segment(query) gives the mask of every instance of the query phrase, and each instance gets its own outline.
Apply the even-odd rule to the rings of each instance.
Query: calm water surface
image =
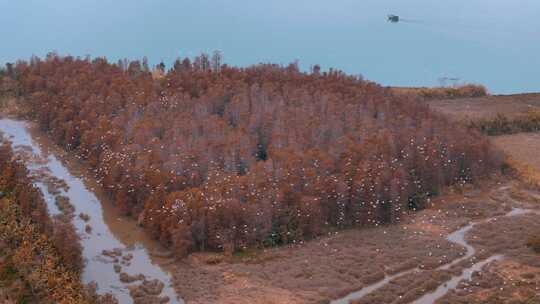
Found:
[[[122,57],[137,58],[147,55],[153,64],[163,60],[169,65],[176,56],[193,56],[202,51],[222,50],[227,63],[242,66],[262,62],[288,63],[298,58],[303,69],[319,62],[324,68],[333,67],[388,85],[408,86],[438,85],[442,77],[459,78],[459,82],[473,82],[485,84],[495,93],[506,93],[540,91],[540,83],[537,72],[540,68],[540,0],[465,0],[443,1],[421,0],[340,0],[336,1],[308,0],[287,1],[283,0],[264,1],[254,0],[140,0],[136,1],[120,0],[59,0],[55,1],[35,0],[0,0],[0,36],[2,40],[0,51],[0,63],[28,57],[34,54],[42,56],[54,49],[61,54],[105,56],[114,61]],[[386,14],[397,14],[405,21],[395,24],[386,22]]]
[[[25,162],[31,173],[35,174],[39,171],[46,172],[51,176],[64,181],[69,188],[62,190],[60,194],[68,198],[75,209],[75,215],[82,213],[89,215],[89,220],[85,221],[77,216],[72,221],[80,236],[83,249],[82,254],[85,260],[85,266],[82,273],[82,279],[84,283],[96,282],[100,293],[111,293],[123,304],[133,303],[129,293],[129,287],[141,283],[140,281],[129,283],[121,282],[119,274],[113,269],[113,264],[121,265],[121,271],[133,276],[142,273],[149,280],[157,279],[165,284],[160,296],[170,298],[167,303],[176,304],[184,303],[177,296],[171,285],[171,281],[167,266],[170,261],[154,257],[149,253],[162,250],[158,244],[136,225],[135,221],[120,215],[118,211],[112,207],[112,203],[101,193],[100,188],[94,179],[88,175],[86,170],[78,166],[78,162],[68,157],[61,157],[62,152],[26,122],[2,118],[0,122],[0,136],[12,143],[15,153],[19,154],[30,150],[32,157]],[[34,183],[43,193],[50,215],[56,215],[61,213],[55,203],[56,194],[52,193],[41,178],[37,178]],[[102,254],[103,250],[111,250],[116,248],[121,250],[123,256],[132,256],[128,263],[118,256],[118,263]],[[86,224],[92,227],[91,232],[85,232]]]

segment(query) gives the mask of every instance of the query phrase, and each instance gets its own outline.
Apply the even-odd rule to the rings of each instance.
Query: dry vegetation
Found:
[[[408,304],[417,299],[427,292],[435,290],[439,285],[451,278],[452,274],[450,271],[424,271],[416,273],[416,272],[398,278],[392,281],[387,285],[376,291],[366,296],[360,300],[352,301],[352,304],[380,304],[384,303],[401,304]]]
[[[523,207],[527,204],[501,199],[501,193],[466,189],[462,182],[477,180],[498,170],[500,159],[482,135],[451,123],[414,99],[476,97],[432,102],[430,108],[459,109],[456,117],[495,114],[497,125],[485,119],[484,130],[535,130],[529,120],[519,120],[530,111],[532,94],[519,102],[520,114],[497,119],[497,112],[514,106],[502,97],[495,106],[483,87],[471,86],[453,89],[388,89],[335,72],[304,74],[293,65],[286,68],[268,65],[239,69],[220,65],[218,59],[179,60],[167,74],[162,69],[156,78],[139,62],[111,64],[100,58],[92,61],[50,56],[44,61],[37,59],[10,67],[3,88],[18,99],[17,106],[38,108],[33,116],[57,143],[78,154],[97,170],[98,177],[126,212],[133,215],[165,244],[182,253],[208,249],[215,252],[194,253],[175,266],[174,285],[180,295],[190,303],[250,304],[295,303],[325,303],[399,271],[418,268],[424,271],[401,277],[357,303],[406,303],[433,289],[471,262],[466,261],[446,272],[434,268],[458,257],[464,250],[450,244],[444,237],[467,222],[506,213],[512,205]],[[437,303],[535,303],[540,280],[538,256],[533,250],[540,232],[537,217],[530,215],[479,226],[470,237],[481,258],[501,252],[509,259],[489,266],[484,274],[476,274],[471,285],[465,283]],[[447,186],[454,185],[458,193],[432,198]],[[343,228],[373,226],[378,228],[342,231]],[[413,216],[408,211],[431,206]],[[477,105],[488,102],[487,111]],[[400,219],[400,225],[385,226]],[[530,197],[524,197],[523,202],[536,201]],[[528,161],[535,152],[526,152]],[[500,188],[492,183],[488,188]]]
[[[478,220],[506,213],[512,207],[511,203],[494,200],[489,197],[501,198],[501,194],[496,191],[490,192],[485,190],[501,187],[494,181],[479,189],[456,188],[454,194],[448,193],[432,201],[432,207],[407,217],[402,224],[355,231],[346,231],[303,244],[289,247],[247,252],[230,257],[219,254],[194,254],[176,266],[174,282],[178,291],[189,303],[320,303],[340,297],[383,278],[385,274],[391,274],[419,267],[423,272],[410,274],[395,281],[365,298],[360,303],[393,303],[402,295],[401,303],[417,298],[466,266],[470,266],[468,261],[449,271],[434,271],[436,267],[455,259],[463,253],[463,249],[446,241],[445,236],[471,220]],[[491,253],[481,252],[481,258]],[[522,242],[521,248],[526,248]]]
[[[540,253],[540,237],[538,236],[531,236],[527,242],[527,246],[529,247],[537,253]]]
[[[485,254],[496,252],[505,254],[506,259],[488,267],[482,272],[474,275],[472,282],[462,282],[459,287],[437,302],[439,304],[461,303],[488,304],[506,303],[510,304],[525,303],[540,303],[540,259],[538,255],[540,228],[537,214],[511,218],[506,218],[490,224],[481,225],[471,233],[470,241]],[[508,163],[518,174],[521,180],[536,189],[540,186],[540,166],[538,154],[540,150],[540,138],[538,133],[528,133],[512,134],[518,132],[539,132],[540,94],[521,94],[508,96],[491,96],[483,98],[431,102],[431,106],[457,120],[464,121],[472,127],[479,128],[489,135],[514,134],[492,137],[494,144],[509,156]],[[516,200],[529,203],[528,208],[538,208],[540,195],[527,191],[513,191]]]
[[[532,93],[528,94],[506,95],[498,96],[492,95],[474,98],[466,98],[435,100],[428,101],[429,106],[433,109],[457,121],[477,121],[483,119],[494,119],[499,115],[503,115],[509,119],[526,114],[530,111],[540,110],[540,93]]]
[[[481,85],[468,84],[464,85],[451,87],[420,87],[416,88],[412,87],[392,87],[391,89],[396,95],[418,98],[424,101],[435,100],[449,99],[482,97],[488,95],[487,89]]]
[[[540,110],[536,109],[537,110],[532,110],[524,114],[510,118],[502,114],[498,114],[494,119],[481,119],[476,121],[472,121],[469,123],[469,127],[480,130],[482,132],[490,136],[506,134],[513,134],[523,132],[536,132],[540,131]]]
[[[540,134],[536,133],[523,133],[521,134],[508,135],[493,137],[492,140],[496,147],[505,152],[509,157],[508,162],[511,167],[515,169],[521,179],[525,181],[529,184],[536,187],[540,186],[540,159],[538,156],[538,151],[540,151]]]
[[[540,233],[540,222],[537,215],[531,214],[509,218],[504,218],[495,222],[484,224],[473,230],[469,238],[471,243],[483,253],[497,252],[505,255],[505,260],[490,266],[482,272],[476,273],[471,282],[464,282],[456,289],[437,302],[437,304],[464,303],[503,304],[516,304],[520,303],[529,304],[540,303],[540,262],[540,255],[533,250],[539,245],[535,241]],[[537,203],[529,206],[538,207]]]
[[[398,226],[390,226],[380,229],[342,232],[336,235],[301,245],[270,250],[263,250],[231,257],[201,254],[192,254],[184,264],[178,265],[174,280],[179,293],[187,300],[193,303],[314,303],[337,298],[383,278],[386,273],[390,274],[417,267],[433,267],[459,256],[460,248],[453,248],[449,243],[435,235],[425,234],[418,230],[406,230]]]
[[[507,154],[513,159],[522,163],[526,163],[535,169],[540,172],[540,158],[538,152],[540,149],[540,133],[523,133],[511,135],[499,136],[492,138],[493,143]]]
[[[527,274],[528,268],[510,261],[504,261],[492,264],[485,267],[482,272],[475,272],[471,281],[461,283],[456,290],[451,291],[445,296],[436,302],[436,304],[534,304],[539,303],[534,289],[538,287],[539,281],[534,279],[538,274]],[[532,275],[533,280],[523,278],[515,277],[509,280],[503,273],[511,269],[526,276]]]
[[[431,108],[470,128],[479,130],[488,135],[497,135],[490,138],[496,147],[508,155],[507,164],[516,171],[521,179],[531,185],[540,186],[540,165],[538,155],[540,147],[540,137],[534,133],[540,131],[540,94],[526,94],[499,96],[490,96],[475,98],[466,98],[451,100],[435,100],[428,102]]]
[[[521,94],[517,95],[495,96],[488,96],[473,98],[465,98],[438,100],[432,100],[428,102],[431,108],[463,124],[472,129],[476,129],[488,135],[512,134],[522,132],[535,132],[540,131],[540,94]]]
[[[499,170],[500,159],[483,136],[452,124],[420,102],[393,94],[392,90],[332,70],[325,72],[316,69],[310,74],[300,72],[297,66],[260,65],[242,69],[221,65],[219,56],[199,56],[192,62],[188,59],[178,60],[170,71],[154,78],[144,63],[123,61],[112,65],[104,59],[80,59],[51,55],[44,60],[36,58],[7,67],[4,89],[19,99],[19,105],[33,109],[31,115],[56,142],[77,154],[94,167],[103,186],[126,213],[137,216],[142,224],[165,244],[181,254],[199,250],[233,251],[301,242],[336,229],[377,225],[398,221],[406,210],[422,208],[428,198],[438,193],[442,187],[477,180]]]

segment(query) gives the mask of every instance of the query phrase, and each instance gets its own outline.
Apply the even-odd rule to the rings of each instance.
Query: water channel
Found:
[[[153,282],[163,286],[159,293],[154,292],[153,296],[167,303],[184,303],[176,294],[171,284],[171,275],[167,266],[173,260],[163,257],[164,250],[141,229],[133,219],[123,216],[103,193],[97,182],[77,160],[68,156],[29,123],[10,119],[0,119],[0,129],[5,139],[10,141],[16,154],[25,155],[24,159],[31,174],[35,176],[34,183],[43,193],[49,213],[53,216],[61,213],[56,202],[59,197],[67,197],[75,210],[73,222],[80,236],[86,265],[82,273],[82,283],[97,282],[99,294],[111,293],[122,303],[132,303],[133,299],[130,295],[130,289],[143,282]],[[63,180],[61,189],[56,189],[47,183],[47,179]],[[84,219],[79,216],[81,213],[89,216]],[[124,280],[120,278],[123,272]],[[144,279],[138,274],[144,274]]]

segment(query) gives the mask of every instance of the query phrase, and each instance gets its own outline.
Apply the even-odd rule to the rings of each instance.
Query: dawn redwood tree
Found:
[[[394,95],[389,89],[336,70],[322,71],[316,65],[311,73],[302,73],[296,63],[285,67],[269,64],[238,68],[222,64],[220,54],[214,53],[212,57],[204,54],[192,60],[179,58],[164,76],[153,78],[142,61],[123,61],[111,65],[104,57],[92,60],[51,55],[45,59],[19,63],[6,73],[19,87],[23,101],[36,110],[32,115],[57,143],[77,154],[93,168],[99,181],[124,212],[133,215],[159,240],[182,255],[195,250],[237,250],[252,246],[269,246],[306,240],[325,233],[329,229],[367,226],[399,221],[403,212],[423,207],[427,198],[440,192],[442,187],[457,183],[474,181],[496,171],[500,162],[499,156],[479,133],[456,126],[411,97]]]

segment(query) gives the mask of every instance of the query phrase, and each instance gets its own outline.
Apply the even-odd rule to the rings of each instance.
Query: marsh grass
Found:
[[[450,87],[419,87],[415,88],[413,87],[409,88],[405,87],[392,87],[391,90],[396,94],[402,96],[418,97],[423,100],[448,99],[462,98],[481,97],[488,95],[488,91],[486,87],[481,85],[471,84],[465,84],[465,85]]]
[[[540,172],[534,167],[528,164],[509,157],[506,161],[506,166],[510,169],[512,174],[514,175],[523,182],[528,185],[537,189],[540,185]]]
[[[468,125],[471,128],[476,129],[487,135],[492,136],[508,134],[513,134],[525,132],[536,132],[540,131],[540,110],[532,110],[524,114],[511,118],[499,113],[495,118],[486,118],[469,122]]]

